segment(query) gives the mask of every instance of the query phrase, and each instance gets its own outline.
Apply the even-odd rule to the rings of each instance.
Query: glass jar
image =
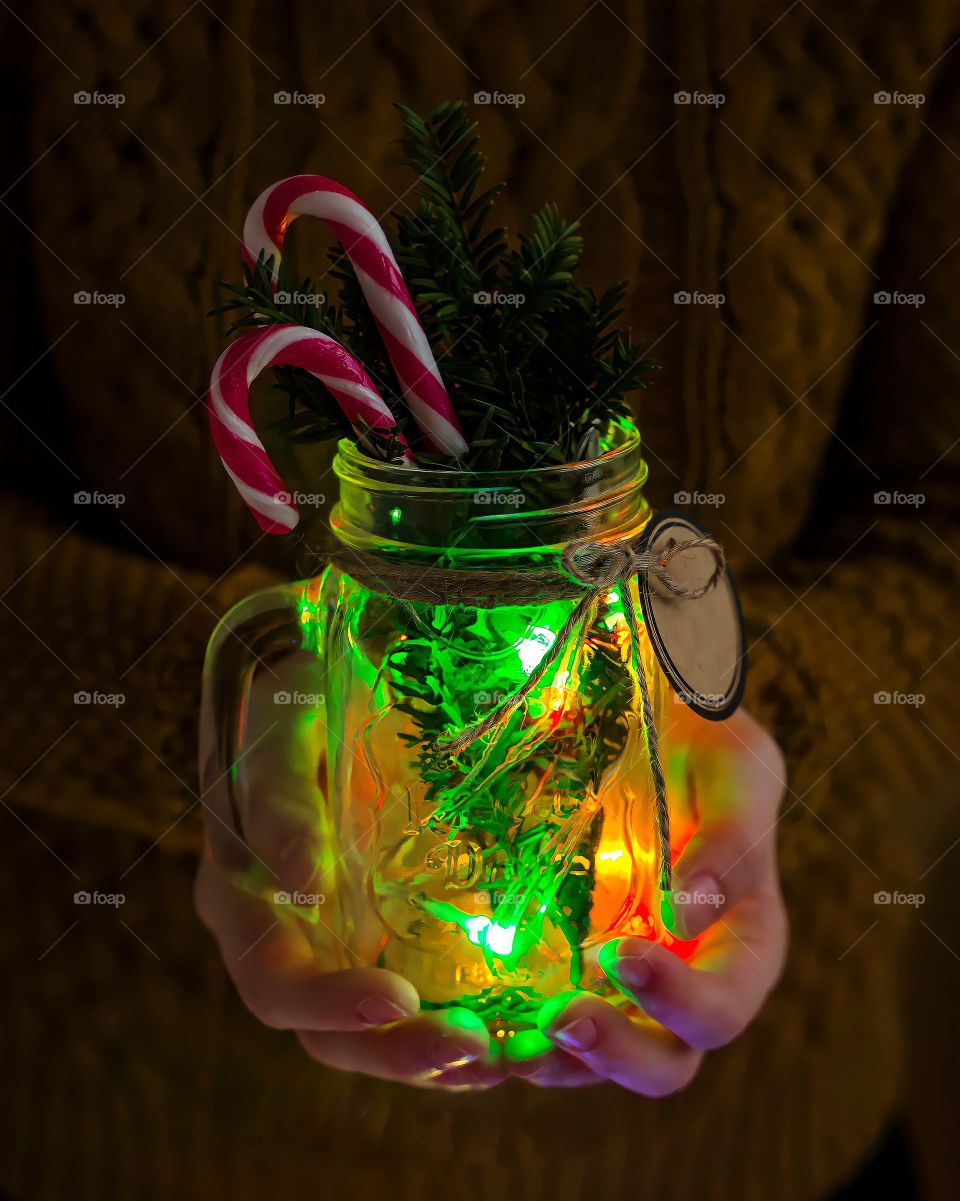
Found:
[[[621,590],[631,589],[633,614],[641,613],[635,578],[599,594],[584,625],[556,646],[578,597],[517,599],[528,573],[555,571],[570,544],[620,541],[640,535],[651,514],[642,492],[647,472],[634,426],[613,425],[594,460],[517,472],[456,473],[398,467],[370,459],[348,440],[341,443],[333,466],[341,489],[329,524],[343,552],[316,577],[257,594],[231,610],[212,639],[205,670],[206,690],[218,721],[223,770],[231,781],[230,812],[219,816],[245,838],[251,829],[251,806],[270,806],[270,795],[247,795],[238,766],[247,750],[246,699],[255,676],[279,656],[299,655],[301,691],[277,705],[277,721],[307,723],[315,746],[317,799],[309,818],[321,911],[294,907],[332,967],[370,964],[399,972],[414,984],[425,1007],[465,1005],[503,1029],[532,1024],[542,1000],[572,988],[588,988],[618,1000],[597,964],[598,948],[611,937],[627,934],[673,942],[661,919],[653,787],[643,729],[629,673],[634,638],[666,755],[668,685],[652,654],[640,616],[629,630]],[[404,573],[409,584],[438,570],[456,572],[455,596],[416,600],[349,568],[351,554],[383,564],[385,580]],[[492,715],[494,728],[451,756],[435,745]],[[548,657],[549,668],[522,704],[499,721],[493,719]],[[673,812],[673,856],[690,835],[690,815]],[[270,881],[248,870],[248,886],[270,891]]]

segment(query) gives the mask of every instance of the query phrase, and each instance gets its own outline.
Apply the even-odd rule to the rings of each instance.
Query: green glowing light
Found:
[[[528,635],[520,639],[514,644],[514,648],[517,652],[523,670],[526,675],[530,675],[543,659],[554,643],[556,636],[554,632],[545,626],[534,626]]]
[[[481,915],[465,917],[462,923],[470,941],[479,946],[484,946],[483,939],[485,931],[487,930],[491,923],[488,917]]]
[[[391,509],[389,514],[392,525],[398,525],[402,518],[402,510],[398,507]]]
[[[492,921],[487,915],[469,915],[458,909],[455,905],[425,896],[419,899],[420,906],[434,917],[457,924],[464,931],[471,942],[498,957],[507,958],[514,952],[517,933],[517,924],[504,925]]]
[[[507,926],[502,926],[497,923],[490,923],[485,935],[485,945],[492,953],[502,956],[509,956],[513,950],[517,929],[515,925]]]

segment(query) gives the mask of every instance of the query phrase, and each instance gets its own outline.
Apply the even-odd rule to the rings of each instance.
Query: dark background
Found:
[[[345,181],[380,215],[408,204],[411,181],[395,164],[396,99],[423,112],[441,100],[495,90],[523,95],[519,106],[476,104],[491,177],[509,180],[499,217],[513,230],[547,199],[583,221],[589,279],[630,278],[630,321],[662,368],[640,411],[656,504],[671,503],[676,489],[727,494],[723,517],[755,636],[778,623],[788,657],[798,617],[820,639],[787,686],[748,695],[801,766],[836,735],[825,768],[870,736],[845,767],[889,818],[886,845],[917,855],[903,878],[926,897],[920,912],[894,916],[869,908],[878,872],[836,886],[873,862],[870,818],[838,772],[829,804],[784,828],[785,851],[817,836],[843,861],[812,918],[799,898],[816,887],[821,853],[791,859],[793,939],[807,950],[807,991],[785,992],[804,1040],[820,1031],[799,1000],[822,989],[823,1004],[887,1012],[890,1037],[850,1052],[851,1075],[896,1081],[868,1120],[853,1099],[826,1138],[825,1166],[782,1194],[813,1197],[867,1171],[846,1196],[953,1197],[960,939],[955,903],[955,628],[960,301],[955,283],[960,226],[960,11],[954,3],[538,3],[125,3],[0,3],[3,156],[0,184],[5,306],[0,332],[4,682],[0,769],[4,841],[5,1101],[10,1152],[0,1183],[10,1197],[119,1196],[138,1178],[158,1197],[252,1187],[228,1149],[246,1141],[270,1165],[273,1106],[294,1056],[252,1030],[191,912],[190,875],[200,838],[193,762],[199,665],[212,624],[231,602],[290,569],[285,547],[260,539],[211,452],[201,400],[223,327],[203,315],[217,302],[216,280],[238,278],[238,236],[248,204],[272,180],[311,169]],[[946,708],[911,714],[910,742],[896,725],[843,724],[868,686],[947,696]],[[376,1126],[386,1112],[350,1083],[333,1083],[325,1111],[349,1160],[353,1113]],[[777,1083],[767,1106],[793,1129],[831,1104],[810,1079],[788,1097]],[[698,265],[714,256],[726,301],[706,313],[675,303],[675,293],[707,284]],[[122,912],[78,914],[71,895],[80,886],[125,892]],[[872,493],[896,488],[925,494],[923,512],[877,514]],[[302,268],[318,274],[327,242],[304,222],[292,240]],[[887,532],[877,562],[906,568],[900,575],[846,557],[881,520]],[[90,688],[124,692],[121,710],[78,711],[71,694]],[[300,460],[303,487],[330,486],[323,452]],[[674,94],[698,83],[725,99],[716,107],[678,105]],[[879,643],[902,673],[856,677]],[[871,757],[905,743],[900,773],[870,772]],[[258,1041],[271,1068],[249,1069],[230,1051]],[[881,947],[896,960],[897,990],[870,966]],[[923,307],[878,304],[876,292],[924,293]],[[124,494],[122,506],[77,502],[82,491]],[[123,295],[118,306],[77,303],[82,291]],[[316,105],[276,103],[276,92],[323,94]],[[849,586],[834,603],[814,562]],[[778,1196],[775,1185],[754,1179],[738,1195]],[[299,1077],[296,1111],[314,1105],[313,1085]],[[899,91],[923,103],[884,104],[875,94]],[[865,987],[842,973],[863,956]]]

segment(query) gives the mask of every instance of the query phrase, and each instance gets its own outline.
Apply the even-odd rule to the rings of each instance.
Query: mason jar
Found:
[[[329,519],[337,551],[314,576],[251,596],[228,613],[211,640],[205,667],[205,704],[213,710],[229,804],[209,819],[230,829],[256,853],[256,831],[270,826],[270,787],[251,788],[243,766],[250,746],[249,697],[266,671],[282,683],[285,664],[298,689],[277,688],[271,720],[291,727],[305,780],[295,823],[308,854],[309,891],[281,894],[257,853],[231,863],[244,885],[274,900],[279,919],[300,922],[319,958],[331,968],[375,965],[403,974],[417,989],[424,1007],[467,1006],[501,1031],[531,1025],[543,1000],[575,987],[620,999],[597,965],[598,949],[613,936],[632,935],[674,943],[661,917],[662,850],[655,833],[653,778],[631,662],[642,670],[663,756],[669,751],[669,689],[646,636],[634,577],[591,593],[587,605],[577,584],[555,587],[568,548],[635,541],[651,517],[642,489],[648,473],[635,426],[620,422],[606,433],[603,453],[588,461],[521,471],[457,472],[404,467],[373,460],[350,441],[340,442],[334,465],[340,495]],[[692,815],[672,812],[672,856],[691,834]]]

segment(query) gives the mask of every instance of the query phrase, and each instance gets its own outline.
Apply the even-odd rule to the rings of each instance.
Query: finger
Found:
[[[399,975],[379,968],[361,967],[335,971],[318,960],[298,921],[278,917],[270,905],[234,887],[220,868],[209,857],[201,862],[195,892],[197,909],[202,921],[216,937],[226,966],[243,1001],[262,1023],[278,1029],[359,1031],[407,1017],[419,1010],[419,998],[413,986]]]
[[[467,1010],[451,1009],[425,1013],[380,1029],[354,1033],[333,1033],[314,1030],[297,1032],[299,1039],[311,1057],[331,1068],[359,1072],[385,1079],[415,1081],[437,1081],[440,1077],[481,1060],[489,1050],[489,1036],[481,1019]]]
[[[775,870],[775,844],[771,837],[751,841],[748,831],[734,819],[712,820],[706,819],[691,840],[674,870],[668,924],[673,934],[684,940],[694,939],[737,904],[763,887]]]
[[[644,1096],[661,1097],[679,1091],[692,1080],[702,1060],[702,1053],[684,1044],[668,1031],[648,1020],[632,1018],[609,1003],[589,994],[575,993],[555,998],[540,1012],[539,1023],[544,1033],[596,1074]]]
[[[702,722],[709,729],[697,732],[696,751],[689,759],[689,784],[699,827],[674,868],[671,931],[684,940],[694,938],[737,903],[770,884],[776,874],[774,831],[785,785],[783,758],[773,738],[748,714],[740,710],[723,725]]]
[[[311,886],[319,874],[323,797],[318,778],[318,769],[325,756],[325,733],[324,706],[319,703],[320,685],[316,657],[300,653],[287,656],[278,666],[278,676],[262,675],[250,691],[248,708],[250,735],[269,731],[240,763],[240,792],[249,799],[243,816],[250,843],[277,874],[282,891],[316,891]]]
[[[476,1061],[421,1078],[410,1080],[410,1085],[427,1089],[440,1089],[451,1092],[486,1091],[499,1085],[509,1078],[508,1070],[495,1040],[491,1038],[489,1051]]]
[[[509,1073],[541,1087],[562,1088],[580,1087],[600,1083],[600,1078],[585,1064],[556,1046],[538,1030],[521,1031],[506,1043],[504,1050],[504,1060]]]
[[[645,1013],[692,1047],[703,1050],[723,1045],[738,1037],[759,1011],[782,970],[786,941],[786,915],[778,893],[767,893],[744,900],[708,930],[690,961],[685,963],[661,945],[644,940],[628,938],[605,944],[600,953],[600,965],[617,988],[642,1008]]]
[[[464,1092],[488,1091],[505,1082],[508,1077],[502,1070],[495,1071],[480,1065],[469,1065],[463,1068],[442,1072],[434,1078],[418,1079],[407,1081],[411,1086],[433,1091]]]
[[[323,799],[318,783],[318,767],[324,752],[321,707],[305,703],[318,692],[316,658],[302,654],[290,654],[256,677],[247,694],[240,737],[241,747],[235,766],[221,761],[216,739],[218,735],[211,697],[205,692],[200,725],[201,784],[208,836],[216,858],[230,868],[237,868],[243,848],[259,864],[268,880],[281,892],[312,892],[320,856],[319,833]]]
[[[604,1079],[575,1057],[557,1052],[539,1071],[523,1077],[528,1083],[540,1088],[565,1089],[588,1087],[604,1083]]]

